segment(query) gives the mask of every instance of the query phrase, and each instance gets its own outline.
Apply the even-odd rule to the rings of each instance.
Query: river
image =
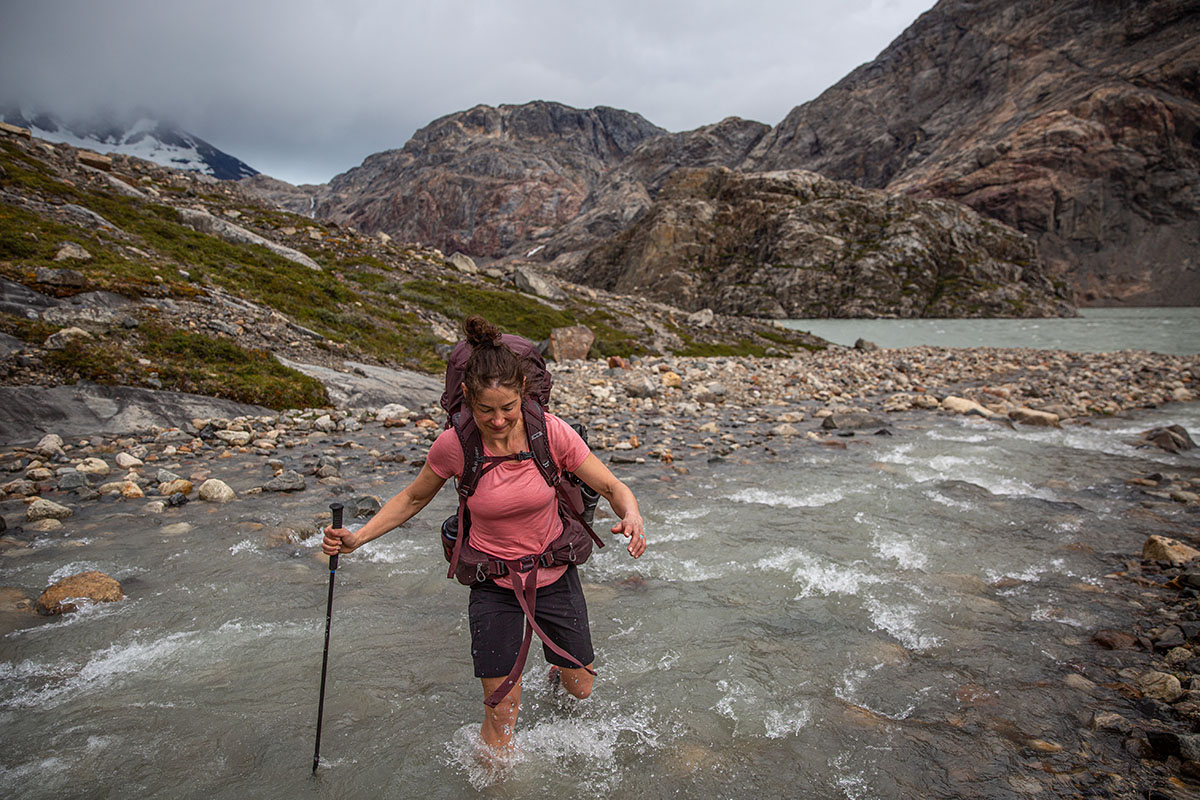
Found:
[[[1128,442],[1141,430],[1168,423],[1200,431],[1200,404],[1188,403],[1054,428],[1005,427],[973,417],[913,412],[891,415],[891,434],[834,438],[834,448],[800,438],[737,450],[723,462],[681,455],[679,461],[615,466],[643,503],[651,549],[636,562],[617,543],[582,567],[598,655],[595,695],[579,703],[550,690],[538,648],[530,658],[514,761],[498,771],[481,765],[474,754],[482,697],[470,667],[465,588],[446,579],[436,528],[456,502],[448,489],[409,525],[342,559],[336,579],[320,772],[310,777],[328,576],[314,537],[291,543],[276,534],[286,528],[315,531],[335,494],[315,484],[295,495],[245,495],[270,475],[261,456],[160,462],[178,472],[210,469],[244,496],[226,507],[193,502],[156,518],[123,501],[83,503],[61,532],[29,536],[31,547],[0,554],[4,584],[36,591],[65,575],[96,568],[121,580],[128,598],[8,632],[0,641],[0,794],[6,797],[401,798],[712,798],[996,798],[1072,793],[1072,781],[1102,767],[1090,715],[1112,704],[1111,693],[1084,691],[1065,682],[1075,672],[1099,683],[1117,680],[1104,666],[1117,657],[1089,642],[1096,628],[1126,629],[1137,612],[1126,583],[1103,576],[1137,553],[1148,534],[1195,529],[1196,515],[1181,504],[1149,499],[1125,480],[1156,472],[1200,476],[1195,455],[1136,449]],[[285,458],[312,464],[320,454],[336,454],[356,491],[388,496],[412,477],[414,464],[376,463],[365,451],[391,448],[396,434],[373,423],[355,434],[312,435]],[[772,424],[731,419],[734,432]]]
[[[1079,352],[1108,352],[1130,349],[1180,355],[1200,352],[1200,307],[1103,309],[1080,309],[1080,316],[1073,318],[1010,319],[843,319],[789,320],[784,325],[809,332],[838,344],[849,346],[862,338],[888,348],[924,345],[947,347],[1026,347],[1069,350]]]

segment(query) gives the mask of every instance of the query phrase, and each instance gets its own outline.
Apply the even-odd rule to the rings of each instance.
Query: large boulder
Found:
[[[1142,555],[1144,559],[1156,561],[1165,561],[1175,565],[1185,564],[1200,557],[1200,551],[1176,540],[1161,536],[1155,535],[1149,537],[1144,544]]]
[[[107,575],[98,571],[88,571],[70,576],[59,581],[47,588],[36,600],[37,610],[44,615],[54,615],[76,611],[80,601],[101,602],[115,602],[123,599],[125,595],[119,582]]]
[[[588,327],[579,325],[568,327],[554,328],[551,332],[545,356],[554,361],[577,360],[586,359],[595,339],[594,333]]]
[[[1172,425],[1152,428],[1139,434],[1139,438],[1132,444],[1138,447],[1157,447],[1172,453],[1178,453],[1195,448],[1195,444],[1186,429],[1178,425]]]
[[[523,292],[536,295],[546,299],[559,301],[567,299],[567,294],[543,276],[532,269],[521,267],[514,270],[514,278],[517,288]]]

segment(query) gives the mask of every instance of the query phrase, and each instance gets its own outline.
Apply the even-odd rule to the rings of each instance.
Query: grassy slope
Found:
[[[592,356],[645,354],[649,327],[634,314],[620,315],[581,296],[553,306],[516,291],[497,279],[463,275],[448,267],[436,252],[414,246],[394,245],[248,201],[228,187],[138,162],[119,162],[123,181],[160,195],[144,200],[120,196],[99,176],[76,168],[67,153],[0,137],[0,275],[47,293],[65,294],[101,289],[130,297],[198,298],[214,286],[281,314],[326,338],[320,345],[343,356],[431,372],[444,368],[430,321],[449,331],[465,314],[482,313],[509,331],[541,341],[556,327],[583,324],[597,333]],[[61,380],[85,378],[101,382],[153,386],[211,394],[280,408],[320,405],[328,400],[319,384],[227,336],[180,329],[164,315],[139,310],[137,328],[93,329],[94,337],[45,354],[41,369]],[[214,214],[232,212],[238,225],[303,251],[324,268],[317,272],[257,246],[233,244],[182,225],[176,205],[202,206]],[[669,325],[684,343],[683,355],[757,355],[804,346],[804,339],[788,332],[760,330],[758,334],[699,342],[677,326]],[[0,314],[0,328],[35,345],[58,327]],[[66,290],[37,283],[37,268],[66,266],[83,273],[87,286]],[[65,203],[95,211],[115,227],[86,226],[63,211]],[[63,242],[78,243],[93,256],[87,261],[54,262]]]

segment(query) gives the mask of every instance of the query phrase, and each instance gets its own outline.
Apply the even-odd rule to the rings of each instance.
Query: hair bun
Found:
[[[473,314],[464,320],[463,327],[467,341],[473,349],[484,347],[497,347],[501,345],[501,330],[481,316]]]

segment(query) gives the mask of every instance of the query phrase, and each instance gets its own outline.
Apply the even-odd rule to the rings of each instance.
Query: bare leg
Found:
[[[585,669],[579,668],[565,668],[560,668],[561,683],[568,693],[577,698],[583,699],[589,697],[592,691],[594,680],[594,676]],[[592,669],[594,662],[586,666]]]
[[[522,684],[519,680],[505,698],[494,708],[485,705],[485,718],[481,728],[481,738],[486,745],[497,752],[505,753],[511,751],[513,746],[512,742],[519,710]],[[485,698],[491,695],[506,679],[504,676],[499,678],[483,678],[481,681]]]

